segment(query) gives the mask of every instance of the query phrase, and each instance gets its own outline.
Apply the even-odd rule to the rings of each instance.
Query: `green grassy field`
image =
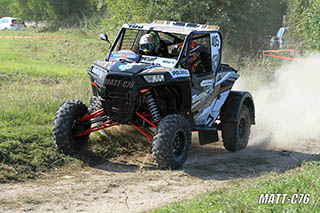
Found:
[[[157,210],[153,211],[154,213],[175,212],[258,212],[304,212],[313,213],[320,212],[320,192],[319,188],[320,184],[320,161],[303,163],[302,166],[281,174],[276,172],[264,175],[260,177],[251,179],[241,179],[235,180],[231,187],[225,188],[194,199],[182,202],[175,203]],[[282,201],[284,197],[280,197],[278,203],[268,204],[259,204],[260,194],[269,194],[271,193],[278,194],[287,194],[286,198],[291,198],[291,200],[286,200]],[[309,198],[306,198],[300,194],[310,194]],[[299,194],[297,198],[293,194]],[[304,200],[307,204],[303,204]]]
[[[72,99],[78,99],[88,104],[91,93],[90,84],[86,69],[94,60],[105,58],[107,45],[98,39],[98,34],[82,34],[78,32],[68,33],[37,33],[29,29],[28,31],[0,31],[0,36],[39,35],[61,35],[65,38],[46,38],[0,39],[0,148],[0,182],[15,181],[37,176],[38,172],[44,172],[54,168],[60,167],[69,163],[73,163],[79,159],[86,164],[93,164],[122,153],[128,154],[134,150],[144,150],[142,143],[127,143],[127,137],[116,136],[105,137],[95,133],[87,150],[75,157],[69,157],[62,154],[54,147],[52,132],[52,125],[55,112],[64,101]]]

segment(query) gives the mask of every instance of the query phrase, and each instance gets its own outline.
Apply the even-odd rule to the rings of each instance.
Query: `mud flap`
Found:
[[[219,140],[218,138],[218,134],[216,130],[207,130],[203,131],[199,131],[198,133],[199,139],[199,144],[202,145],[203,145],[215,142]]]

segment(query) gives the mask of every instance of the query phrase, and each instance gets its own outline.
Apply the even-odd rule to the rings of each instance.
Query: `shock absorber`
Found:
[[[102,106],[101,102],[100,97],[95,96],[94,95],[90,101],[90,105],[88,109],[89,112],[92,113],[102,108]]]
[[[161,118],[158,108],[154,99],[151,92],[149,91],[147,91],[145,96],[147,104],[149,108],[149,110],[155,123],[158,123],[161,119]]]

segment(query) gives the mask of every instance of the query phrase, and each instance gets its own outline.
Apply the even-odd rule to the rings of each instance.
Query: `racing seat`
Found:
[[[198,51],[200,55],[199,56],[200,64],[198,66],[200,67],[196,70],[196,74],[199,74],[208,73],[212,71],[211,60],[210,54],[208,52],[208,48],[204,45],[199,45],[201,46],[197,49],[197,53]]]
[[[203,49],[200,53],[200,58],[202,62],[202,64],[204,68],[204,72],[208,73],[212,71],[211,58],[211,57],[207,50],[209,49],[205,47],[201,48]]]
[[[165,42],[162,40],[160,40],[160,55],[163,57],[169,57],[168,47],[167,46],[166,42]]]

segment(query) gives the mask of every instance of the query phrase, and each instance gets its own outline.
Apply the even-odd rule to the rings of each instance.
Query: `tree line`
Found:
[[[46,21],[49,25],[59,27],[67,27],[78,26],[84,18],[92,16],[97,10],[96,5],[97,1],[89,0],[1,0],[0,5],[0,16],[13,16],[21,18],[25,20],[38,22],[39,21]]]
[[[290,29],[289,45],[293,46],[299,49],[316,50],[320,51],[320,1],[314,0],[287,0],[289,10],[287,11],[288,17],[288,25]]]
[[[320,12],[320,1],[306,0],[213,0],[201,1],[203,0],[1,0],[0,5],[0,16],[16,16],[26,20],[39,21],[46,21],[49,25],[58,29],[62,27],[79,27],[85,23],[95,26],[104,27],[109,33],[115,30],[117,31],[123,23],[133,23],[150,22],[156,19],[183,21],[181,22],[202,23],[219,25],[224,37],[228,44],[241,52],[254,54],[266,45],[269,40],[271,35],[274,35],[283,23],[283,16],[287,14],[287,20],[286,24],[290,27],[291,43],[303,47],[320,50],[319,20]]]

